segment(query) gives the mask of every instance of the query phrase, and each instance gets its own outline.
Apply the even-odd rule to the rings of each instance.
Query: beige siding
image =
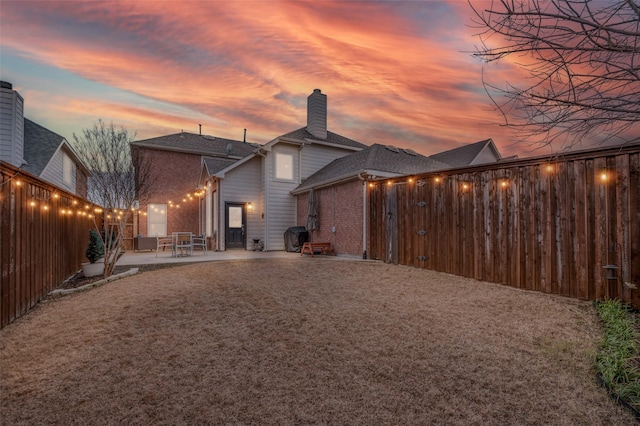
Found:
[[[337,159],[355,152],[353,151],[315,144],[306,146],[301,150],[301,178],[304,180],[336,159]]]
[[[289,193],[299,185],[300,151],[298,146],[281,143],[273,146],[272,150],[266,158],[266,173],[265,177],[267,184],[265,189],[267,200],[266,210],[265,214],[266,222],[265,250],[284,250],[284,233],[288,227],[296,226],[296,209],[295,198]],[[294,180],[290,182],[275,179],[275,153],[283,153],[292,154],[294,159],[293,169],[294,171]]]
[[[71,175],[71,184],[65,183],[63,178],[64,174],[64,167],[63,165],[64,161],[63,156],[66,155],[61,149],[58,149],[42,172],[40,177],[75,194],[76,172],[76,168],[72,166]]]
[[[220,190],[220,203],[219,207],[220,215],[220,228],[218,236],[221,250],[225,250],[225,222],[226,218],[225,203],[229,202],[245,204],[251,202],[253,207],[252,212],[246,211],[246,225],[245,223],[247,247],[251,248],[253,238],[258,238],[263,239],[263,220],[261,216],[263,210],[261,198],[260,179],[261,162],[260,158],[255,158],[227,173],[221,181]]]

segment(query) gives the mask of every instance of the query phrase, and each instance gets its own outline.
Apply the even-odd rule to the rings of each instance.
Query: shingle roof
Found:
[[[457,148],[435,154],[428,157],[446,164],[452,167],[463,167],[471,164],[486,146],[492,143],[492,139],[487,139],[485,140],[470,144]]]
[[[374,144],[362,150],[335,160],[331,163],[306,179],[295,191],[308,189],[341,177],[355,176],[363,170],[385,172],[399,175],[421,173],[449,168],[449,166],[445,164],[411,151],[378,144]]]
[[[65,138],[49,130],[24,117],[24,158],[27,164],[22,166],[21,168],[35,175],[39,176],[55,153],[58,148]]]
[[[212,175],[224,169],[238,161],[234,159],[221,158],[205,157],[204,162],[207,168],[208,174]]]
[[[137,146],[146,147],[197,154],[216,157],[225,157],[230,156],[238,158],[244,157],[252,153],[259,145],[240,141],[190,133],[183,132],[175,134],[169,135],[132,142],[132,145]]]
[[[364,144],[329,131],[327,133],[327,139],[319,139],[308,132],[306,127],[301,128],[280,136],[278,138],[287,138],[303,140],[305,139],[309,139],[326,142],[339,145],[342,145],[355,148],[365,148],[366,146]]]

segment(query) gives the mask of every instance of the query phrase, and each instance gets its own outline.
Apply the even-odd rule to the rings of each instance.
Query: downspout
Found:
[[[263,192],[263,211],[262,215],[264,220],[263,227],[263,240],[264,244],[263,247],[263,251],[269,251],[268,236],[268,227],[267,225],[269,217],[268,210],[269,199],[268,192],[268,165],[266,152],[261,149],[255,151],[257,155],[263,158],[264,169],[263,172],[264,185]]]
[[[364,179],[362,176],[362,172],[358,173],[358,177],[363,183],[363,200],[362,198],[363,205],[363,209],[362,213],[363,215],[362,224],[363,222],[362,231],[362,243],[363,251],[362,258],[367,260],[367,250],[366,252],[367,244],[367,185],[366,176]]]
[[[221,190],[220,179],[215,178],[216,188],[216,194],[217,202],[215,203],[217,207],[216,217],[217,221],[217,229],[216,240],[215,238],[216,244],[215,251],[220,251],[220,236],[221,232],[220,223],[220,196]]]

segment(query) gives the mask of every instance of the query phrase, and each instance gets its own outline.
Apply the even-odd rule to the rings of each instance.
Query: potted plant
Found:
[[[104,273],[104,261],[98,261],[104,258],[104,246],[99,234],[95,229],[91,229],[89,233],[89,242],[85,254],[90,263],[83,263],[82,266],[84,277],[91,277],[100,275]]]

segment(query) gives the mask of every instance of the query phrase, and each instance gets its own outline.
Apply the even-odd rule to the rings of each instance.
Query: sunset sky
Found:
[[[317,87],[328,96],[328,129],[366,144],[381,143],[411,148],[426,155],[492,137],[504,155],[547,154],[548,148],[531,153],[530,148],[514,147],[508,130],[500,126],[501,116],[494,110],[482,86],[482,70],[494,82],[517,81],[523,74],[508,62],[484,65],[469,54],[478,42],[471,24],[472,11],[466,1],[204,1],[182,2],[140,1],[1,1],[1,79],[10,82],[25,100],[25,116],[69,139],[100,119],[137,132],[137,140],[184,131],[196,133],[201,123],[203,134],[242,140],[244,128],[249,142],[265,143],[279,135],[306,126],[306,97]]]

